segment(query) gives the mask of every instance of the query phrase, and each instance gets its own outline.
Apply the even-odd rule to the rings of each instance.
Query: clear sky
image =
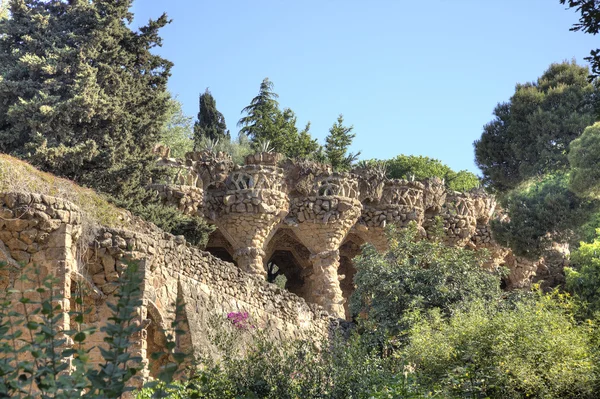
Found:
[[[175,64],[169,84],[170,90],[183,104],[185,114],[196,117],[198,107],[198,94],[209,87],[234,137],[241,110],[256,95],[261,81],[267,77],[274,82],[281,106],[291,108],[297,115],[300,129],[308,121],[312,122],[311,133],[322,142],[340,112],[348,124],[354,125],[356,134],[353,151],[362,150],[361,159],[390,158],[400,154],[424,155],[440,159],[456,170],[465,169],[478,172],[473,160],[473,141],[480,136],[484,124],[490,121],[495,104],[510,99],[516,83],[536,80],[552,62],[575,59],[582,64],[592,48],[600,47],[599,38],[568,30],[578,20],[574,10],[567,10],[556,0],[425,0],[359,0],[138,0],[134,3],[135,27],[166,12],[173,22],[162,30],[163,47],[157,51]]]

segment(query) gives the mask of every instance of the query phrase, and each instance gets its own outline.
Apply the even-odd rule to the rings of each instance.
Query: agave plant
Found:
[[[270,153],[274,152],[274,148],[271,145],[271,141],[269,140],[258,140],[255,145],[258,151],[258,152],[265,153]]]
[[[217,152],[219,143],[219,139],[217,138],[213,140],[209,139],[206,139],[203,143],[203,150],[207,152]]]

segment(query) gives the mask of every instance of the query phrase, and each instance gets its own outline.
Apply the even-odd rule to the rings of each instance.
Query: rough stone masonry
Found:
[[[379,170],[357,169],[350,173],[333,173],[328,166],[305,161],[282,161],[278,154],[264,153],[248,156],[244,166],[235,166],[227,154],[194,151],[183,160],[161,158],[159,162],[179,169],[174,183],[152,186],[166,202],[189,214],[203,215],[217,227],[204,251],[192,246],[181,237],[168,234],[150,224],[138,223],[129,230],[116,230],[105,227],[83,234],[82,214],[75,205],[62,199],[33,193],[0,193],[0,260],[9,265],[0,276],[0,289],[29,287],[17,277],[23,266],[38,267],[40,278],[52,274],[59,280],[55,289],[64,299],[60,302],[64,315],[59,328],[67,329],[73,324],[67,311],[80,305],[73,298],[80,296],[86,309],[84,327],[101,327],[110,315],[109,303],[114,302],[119,278],[131,260],[138,264],[142,274],[142,305],[136,310],[134,322],[142,327],[131,349],[145,360],[143,378],[155,375],[160,365],[148,363],[148,355],[164,347],[178,299],[185,304],[181,318],[187,333],[178,340],[179,349],[198,355],[210,351],[209,333],[211,320],[215,315],[223,319],[228,312],[248,312],[274,339],[299,338],[317,339],[326,337],[347,313],[347,301],[353,290],[352,278],[355,271],[351,261],[365,242],[381,250],[386,248],[384,229],[389,222],[401,226],[415,221],[424,236],[430,232],[437,216],[442,219],[447,244],[491,249],[490,268],[505,265],[511,270],[506,283],[512,287],[526,287],[539,264],[521,261],[493,241],[487,224],[495,209],[495,199],[478,191],[467,193],[447,192],[442,181],[434,178],[423,182],[387,179]],[[100,331],[87,340],[93,363],[102,361],[98,347],[103,345],[103,335]],[[286,277],[286,290],[270,283],[267,271],[271,265],[277,265],[278,272]]]

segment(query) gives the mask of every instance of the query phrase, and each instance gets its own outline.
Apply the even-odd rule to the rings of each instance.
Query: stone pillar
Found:
[[[265,248],[276,227],[288,213],[289,201],[283,187],[284,182],[283,169],[273,165],[261,165],[250,164],[236,169],[227,177],[224,191],[212,190],[207,190],[205,194],[206,201],[205,214],[218,228],[234,249],[234,258],[240,268],[246,272],[266,277],[267,273],[264,266]],[[265,161],[262,156],[261,162]]]
[[[238,248],[234,254],[234,258],[240,268],[248,273],[266,276],[266,272],[264,266],[264,262],[265,252],[261,248],[253,247]]]
[[[338,275],[339,261],[340,259],[339,250],[333,249],[334,250],[324,251],[311,255],[309,259],[313,267],[313,273],[307,279],[310,286],[310,297],[314,303],[319,304],[333,314],[342,318],[345,316],[344,300],[339,281],[345,277]]]
[[[19,193],[2,193],[0,197],[0,260],[6,263],[7,267],[0,279],[0,288],[5,289],[11,288],[23,292],[34,300],[38,300],[35,290],[49,276],[53,276],[56,281],[52,288],[53,297],[57,298],[54,303],[60,305],[62,314],[56,326],[58,331],[70,330],[70,318],[68,313],[70,309],[71,283],[72,273],[78,269],[75,254],[76,249],[75,244],[81,233],[80,214],[76,206],[69,202],[57,198],[35,194]],[[26,309],[18,302],[21,293],[17,292],[13,296],[16,311],[21,313]],[[29,280],[22,280],[18,278],[21,273],[28,273]]]
[[[344,174],[334,174],[317,177],[313,184],[313,188],[308,196],[295,198],[291,203],[289,223],[297,237],[311,253],[310,260],[312,267],[312,274],[307,276],[307,300],[321,305],[332,314],[341,318],[345,318],[344,302],[340,282],[345,276],[338,275],[339,261],[339,248],[350,230],[360,215],[362,206],[358,199],[357,181]]]

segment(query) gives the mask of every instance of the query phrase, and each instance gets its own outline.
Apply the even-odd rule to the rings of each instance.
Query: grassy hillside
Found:
[[[111,204],[101,195],[90,189],[84,188],[69,180],[57,177],[51,174],[40,171],[31,165],[16,158],[0,153],[0,192],[29,192],[43,194],[62,198],[70,201],[77,205],[91,220],[105,226],[116,228],[124,227],[131,222],[131,216],[125,211]]]

